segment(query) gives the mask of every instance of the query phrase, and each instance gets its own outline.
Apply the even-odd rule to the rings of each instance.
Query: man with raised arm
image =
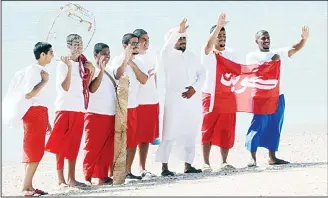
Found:
[[[220,69],[220,65],[216,59],[216,54],[219,54],[227,59],[234,61],[234,56],[232,50],[226,47],[226,32],[224,27],[227,23],[225,14],[221,14],[218,20],[218,24],[213,26],[210,30],[211,34],[204,48],[202,48],[201,55],[201,60],[206,69],[206,79],[202,90],[203,92],[203,112],[202,135],[202,144],[204,164],[203,171],[211,171],[209,159],[211,147],[213,145],[220,147],[222,163],[222,168],[234,168],[227,163],[228,152],[233,147],[235,138],[236,112],[236,108],[232,108],[235,104],[227,105],[231,103],[235,103],[234,94],[231,90],[232,85],[226,86],[220,83],[221,76],[225,75]]]
[[[165,77],[165,87],[166,91],[165,96],[164,113],[163,124],[162,141],[157,152],[156,161],[162,163],[162,176],[171,176],[175,174],[169,170],[168,165],[169,156],[174,143],[179,149],[180,158],[184,163],[184,173],[199,173],[203,171],[192,166],[195,154],[195,143],[197,135],[200,133],[201,125],[201,88],[204,82],[204,67],[192,52],[186,49],[187,39],[187,19],[182,20],[179,27],[171,29],[165,37],[165,43],[160,55],[160,65],[164,67]]]
[[[285,106],[284,91],[281,87],[281,79],[280,81],[280,94],[278,102],[278,106],[275,113],[271,114],[254,114],[252,121],[247,133],[246,142],[246,147],[251,153],[251,160],[248,165],[250,167],[257,165],[256,157],[257,147],[263,147],[269,149],[269,158],[268,163],[271,165],[275,165],[286,164],[290,162],[283,160],[276,157],[276,153],[278,150],[280,140],[280,136],[282,128],[284,117]],[[275,50],[270,50],[270,36],[267,30],[261,30],[256,33],[255,37],[255,41],[258,46],[258,50],[254,52],[249,53],[246,58],[246,64],[259,64],[267,61],[274,60],[279,60],[279,59],[283,62],[292,56],[301,49],[302,49],[306,42],[308,38],[309,34],[309,29],[306,25],[302,28],[301,41],[291,47],[283,48]],[[280,70],[280,74],[283,74],[283,70],[284,66],[281,66]]]

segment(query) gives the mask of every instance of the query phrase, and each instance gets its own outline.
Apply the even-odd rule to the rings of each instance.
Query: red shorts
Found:
[[[109,169],[112,165],[114,157],[114,134],[115,116],[97,114],[93,113],[86,113],[85,118],[85,142],[83,168],[84,175],[86,180],[92,178],[98,178],[103,180],[107,178]]]
[[[139,105],[137,108],[138,123],[137,128],[137,133],[139,136],[138,141],[139,139],[139,143],[153,143],[155,139],[159,137],[159,104],[151,104],[147,105]]]
[[[57,169],[59,170],[63,168],[63,162],[64,158],[69,159],[67,160],[76,161],[80,147],[82,137],[83,133],[84,121],[84,112],[62,111],[57,111],[56,114],[53,130],[51,136],[50,136],[46,146],[46,151],[56,154],[59,154],[60,160],[57,165]]]
[[[135,108],[128,108],[127,115],[127,148],[136,148],[139,143],[138,137],[139,137],[137,133],[137,107]]]
[[[46,133],[48,126],[48,108],[41,106],[31,106],[23,118],[24,135],[23,148],[23,152],[24,150],[22,162],[25,163],[36,162],[40,162],[44,154],[45,149],[45,145]]]
[[[218,146],[224,149],[229,149],[233,147],[235,138],[236,113],[217,113],[215,106],[212,111],[213,112],[209,112],[210,100],[210,94],[203,93],[203,97],[202,101],[203,105],[203,112],[202,135],[202,144],[210,143],[214,145]]]

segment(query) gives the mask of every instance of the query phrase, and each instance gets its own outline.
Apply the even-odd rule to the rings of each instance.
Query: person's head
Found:
[[[143,53],[148,50],[149,46],[149,38],[148,34],[145,30],[141,29],[137,29],[132,33],[134,34],[138,37],[139,43],[139,53]]]
[[[104,60],[107,66],[108,61],[109,63],[110,57],[110,53],[109,46],[107,44],[101,43],[97,43],[96,45],[95,43],[93,54],[94,52],[94,57],[97,61],[98,59],[99,61],[100,57],[104,56],[105,59]]]
[[[52,48],[52,45],[48,43],[44,42],[39,42],[35,44],[33,52],[34,52],[35,59],[41,64],[44,65],[49,64],[54,56]]]
[[[175,49],[179,50],[183,52],[186,50],[186,43],[187,41],[185,36],[182,36],[182,38],[181,36],[175,45]]]
[[[226,31],[224,27],[222,27],[219,33],[215,43],[215,48],[219,50],[223,50],[225,49],[226,41]],[[210,30],[210,34],[216,29],[217,25],[213,25],[215,26],[212,26]]]
[[[70,50],[71,55],[73,56],[77,56],[77,57],[82,54],[83,50],[83,44],[82,37],[80,35],[76,34],[69,34],[66,39],[67,45],[67,46]]]
[[[268,32],[269,31],[263,30],[261,30],[256,33],[255,38],[257,44],[260,50],[260,51],[264,51],[265,52],[269,51],[270,47],[270,36]]]
[[[139,52],[139,45],[138,38],[135,34],[131,33],[128,33],[124,35],[122,39],[123,48],[125,49],[130,43],[133,50],[132,53],[133,55],[137,55]]]

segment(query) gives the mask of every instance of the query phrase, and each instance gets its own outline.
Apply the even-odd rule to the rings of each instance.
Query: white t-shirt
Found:
[[[116,111],[116,95],[114,86],[112,82],[105,72],[103,76],[101,83],[99,87],[96,91],[95,93],[90,93],[90,99],[88,108],[87,112],[95,113],[105,115],[115,115]],[[100,68],[95,68],[95,73],[93,77],[93,80],[97,77],[100,72]],[[115,81],[115,77],[113,75],[113,70],[109,69],[106,68],[106,70],[113,78]]]
[[[216,71],[217,61],[215,55],[212,50],[207,56],[205,53],[205,45],[202,49],[201,54],[201,63],[205,66],[206,70],[206,76],[204,84],[201,90],[205,93],[210,93],[211,97],[209,111],[210,112],[212,111],[214,103],[215,90],[216,84]],[[232,61],[235,61],[235,56],[234,58],[233,50],[225,47],[225,51],[221,51],[222,56]]]
[[[138,97],[139,104],[156,104],[159,102],[158,97],[157,89],[155,79],[155,75],[154,75],[147,79],[149,80],[144,85],[140,84],[140,87]],[[156,64],[157,60],[156,53],[150,50],[149,50],[145,53],[147,54],[141,54],[137,55],[137,57],[142,59],[144,63],[145,69],[147,70],[147,74],[150,69],[154,69],[154,73],[156,69]]]
[[[139,104],[138,99],[138,95],[140,86],[140,82],[138,81],[136,76],[131,66],[129,65],[127,65],[126,70],[124,74],[128,75],[130,84],[129,85],[128,108],[136,108],[138,105]],[[116,76],[117,69],[120,67],[124,60],[124,56],[122,55],[121,55],[114,58],[112,63],[112,67],[114,71],[114,72]],[[148,76],[148,72],[144,65],[144,63],[141,58],[135,57],[133,60],[133,61],[139,68],[142,72]]]
[[[24,94],[26,94],[32,91],[34,87],[42,81],[41,74],[42,69],[43,71],[47,72],[46,68],[43,66],[37,64],[33,64],[26,72],[25,77]],[[42,106],[47,107],[47,101],[49,98],[49,90],[47,89],[48,85],[48,83],[46,83],[44,87],[33,97],[30,99],[28,100],[31,100],[31,106]]]
[[[41,82],[42,78],[41,77],[41,72],[42,70],[47,72],[46,68],[37,64],[33,64],[15,73],[7,93],[2,102],[2,109],[3,115],[2,119],[3,123],[11,127],[17,124],[21,124],[22,119],[23,117],[31,106],[42,106],[47,107],[48,99],[49,94],[48,83],[44,85],[40,91],[33,97],[30,99],[26,99],[25,95],[33,90],[34,87]]]
[[[79,69],[79,63],[77,62],[71,61],[72,65],[71,76],[71,83],[68,91],[64,90],[61,85],[62,83],[65,79],[68,71],[68,67],[67,66],[64,62],[60,61],[57,67],[56,76],[56,85],[57,95],[55,103],[55,111],[68,111],[81,112],[85,112],[84,102],[83,89],[83,84]]]
[[[259,50],[258,50],[254,52],[250,52],[246,57],[246,64],[259,64],[270,61],[274,54],[278,54],[280,57],[281,62],[280,71],[280,94],[283,94],[284,92],[283,85],[282,87],[282,82],[284,78],[283,69],[283,62],[287,59],[289,58],[288,53],[288,52],[291,48],[289,47],[285,47],[287,48],[282,48],[274,50],[270,50],[269,52],[262,52]]]

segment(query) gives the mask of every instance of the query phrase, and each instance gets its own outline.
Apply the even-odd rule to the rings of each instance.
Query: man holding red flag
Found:
[[[233,146],[234,142],[236,118],[236,105],[234,93],[231,90],[231,86],[225,86],[220,83],[220,79],[223,73],[217,64],[216,53],[228,59],[233,60],[233,52],[225,46],[226,38],[226,32],[223,26],[227,23],[225,14],[221,14],[219,17],[218,24],[213,26],[210,31],[211,35],[205,47],[201,52],[201,60],[206,69],[206,79],[202,89],[203,93],[203,113],[202,136],[202,143],[204,163],[203,171],[211,171],[209,160],[210,151],[212,144],[221,147],[222,167],[233,168],[232,166],[227,164],[227,158],[229,150]],[[223,77],[226,78],[231,78],[232,74],[228,74]],[[215,97],[215,103],[213,102]]]
[[[280,140],[280,135],[284,118],[285,105],[285,101],[283,92],[279,91],[280,82],[278,82],[278,93],[281,92],[278,98],[277,96],[277,109],[270,114],[268,113],[254,112],[254,115],[251,124],[247,133],[246,142],[246,147],[251,153],[252,159],[248,165],[249,167],[256,166],[256,152],[258,147],[263,147],[269,149],[269,159],[268,164],[273,165],[287,164],[290,162],[280,159],[278,159],[275,154],[278,149]],[[290,48],[285,48],[277,50],[270,50],[270,36],[268,32],[264,30],[257,32],[255,36],[256,42],[259,48],[258,51],[249,53],[246,58],[246,64],[260,64],[266,61],[284,59],[290,57],[300,50],[305,44],[308,38],[309,34],[309,29],[306,25],[302,28],[301,41]],[[263,107],[270,105],[269,103],[262,103]],[[284,67],[280,67],[280,71],[281,69]]]
[[[82,36],[75,34],[71,34],[67,36],[67,46],[70,51],[69,57],[61,57],[61,61],[57,67],[56,88],[58,93],[55,104],[56,116],[53,131],[46,145],[46,151],[56,154],[57,164],[58,184],[61,186],[81,186],[85,188],[86,184],[76,181],[75,176],[75,171],[76,161],[78,154],[83,133],[84,121],[84,115],[85,111],[88,107],[89,99],[89,91],[88,87],[94,71],[94,66],[82,55],[83,47]],[[68,179],[66,183],[63,173],[65,157],[68,161]]]

